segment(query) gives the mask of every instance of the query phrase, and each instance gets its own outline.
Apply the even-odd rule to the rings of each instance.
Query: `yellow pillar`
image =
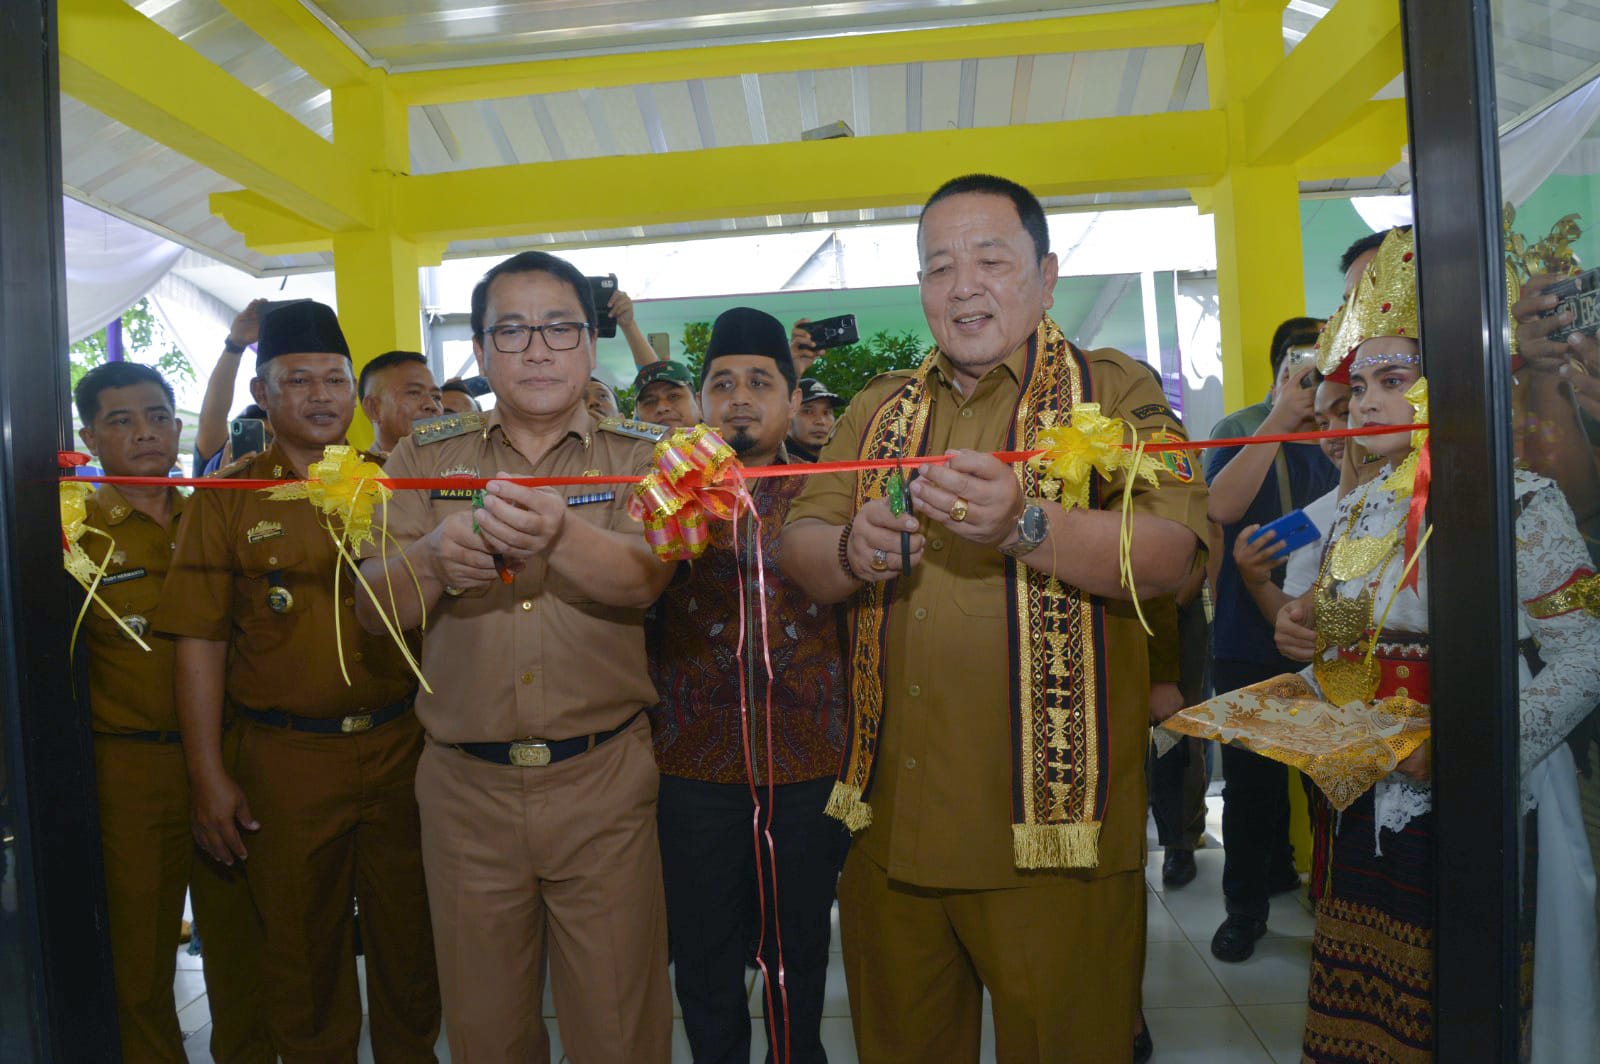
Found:
[[[388,349],[423,350],[418,270],[423,265],[437,263],[437,256],[395,233],[392,222],[393,182],[403,180],[409,162],[404,108],[388,90],[386,73],[374,70],[363,83],[332,90],[336,148],[366,174],[366,192],[374,220],[373,228],[336,232],[333,236],[334,268],[339,315],[357,369]],[[369,445],[373,429],[363,416],[356,416],[350,434],[353,443]]]
[[[1215,226],[1225,409],[1230,412],[1261,399],[1271,384],[1270,339],[1280,321],[1303,313],[1304,291],[1297,175],[1293,165],[1253,167],[1248,165],[1247,98],[1283,61],[1282,0],[1219,0],[1218,19],[1206,41],[1208,88],[1212,107],[1222,109],[1227,117],[1230,164],[1224,178],[1211,189],[1210,204]]]
[[[1260,400],[1271,385],[1270,342],[1274,331],[1284,319],[1303,314],[1305,304],[1298,180],[1293,166],[1233,168],[1213,189],[1212,203],[1216,238],[1219,309],[1222,344],[1224,403],[1229,412]]]

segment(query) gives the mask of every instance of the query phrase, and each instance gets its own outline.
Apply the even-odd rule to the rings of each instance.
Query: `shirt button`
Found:
[[[961,415],[964,418],[971,418],[973,415],[972,407],[968,406],[962,408]]]
[[[905,766],[908,770],[914,770],[917,766],[917,760],[914,757],[906,759]]]
[[[524,600],[521,604],[521,609],[525,612],[533,610],[533,602],[530,600]]]
[[[945,544],[942,539],[933,539],[929,545],[934,550],[941,550]]]
[[[920,696],[921,690],[920,685],[913,684],[908,687],[908,693],[913,697]]]
[[[275,556],[270,556],[268,560],[270,565],[276,566],[278,563],[278,558]]]
[[[534,678],[532,672],[524,672],[520,678],[521,684],[528,685],[532,684]]]
[[[357,662],[361,662],[363,659],[363,654],[359,651],[353,653],[352,658]]]
[[[356,603],[353,596],[349,596],[344,599],[344,605],[348,607],[354,607]]]
[[[915,619],[920,620],[925,620],[927,616],[927,612],[926,608],[918,607],[914,612]]]

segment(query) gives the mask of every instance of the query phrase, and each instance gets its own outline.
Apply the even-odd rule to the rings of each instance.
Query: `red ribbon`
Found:
[[[1408,424],[1202,440],[1147,442],[1143,449],[1148,453],[1212,449],[1272,443],[1308,443],[1326,439],[1372,436],[1427,430],[1429,424]],[[628,485],[640,483],[641,476],[603,476],[595,477],[512,477],[384,478],[376,482],[398,490],[483,489],[492,480],[503,480],[529,487],[561,487],[583,485]],[[741,475],[746,479],[810,475],[944,464],[950,460],[950,454],[745,468]],[[258,490],[288,483],[290,479],[256,479],[213,477],[145,477],[73,475],[62,480],[140,486],[181,486],[228,490]],[[992,451],[992,456],[1007,464],[1028,460],[1043,451]],[[87,464],[92,458],[73,452],[60,452],[60,464],[64,468]]]
[[[1427,505],[1431,481],[1431,438],[1425,437],[1417,452],[1417,459],[1406,523],[1404,546],[1404,559],[1408,563],[1416,552]],[[1412,566],[1401,586],[1417,591],[1421,565]]]

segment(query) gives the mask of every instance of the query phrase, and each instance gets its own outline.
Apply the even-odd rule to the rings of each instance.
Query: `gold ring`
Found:
[[[958,496],[950,511],[950,516],[953,522],[959,523],[965,521],[968,515],[968,503],[965,499]]]
[[[875,549],[872,554],[871,563],[871,568],[875,571],[885,571],[887,568],[887,556],[885,551],[881,549]]]

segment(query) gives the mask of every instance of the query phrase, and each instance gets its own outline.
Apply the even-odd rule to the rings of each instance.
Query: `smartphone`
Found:
[[[815,348],[820,351],[856,343],[859,339],[855,314],[845,314],[819,321],[811,322],[800,326],[811,335]]]
[[[1281,557],[1321,540],[1321,533],[1313,522],[1308,518],[1303,510],[1296,510],[1257,529],[1250,537],[1250,543],[1270,532],[1279,540],[1280,548],[1274,557]]]
[[[611,298],[618,289],[617,277],[614,273],[603,276],[588,277],[596,313],[596,332],[599,337],[609,338],[615,336],[617,331],[617,323],[607,309]]]
[[[230,453],[234,460],[253,454],[261,454],[267,448],[265,422],[256,418],[238,418],[230,421]]]
[[[670,335],[665,332],[653,332],[648,334],[647,339],[650,346],[662,362],[670,359]]]
[[[460,383],[468,394],[475,397],[482,396],[493,390],[488,377],[481,375],[463,378]]]
[[[1288,348],[1285,358],[1288,368],[1288,379],[1298,379],[1299,386],[1304,389],[1315,388],[1319,382],[1317,374],[1304,372],[1315,365],[1317,351],[1315,344]]]
[[[1600,335],[1600,267],[1563,279],[1547,288],[1544,294],[1557,296],[1558,306],[1544,313],[1545,318],[1566,311],[1572,312],[1572,321],[1551,333],[1548,338],[1556,342],[1567,342],[1573,334],[1586,333],[1592,336]]]

